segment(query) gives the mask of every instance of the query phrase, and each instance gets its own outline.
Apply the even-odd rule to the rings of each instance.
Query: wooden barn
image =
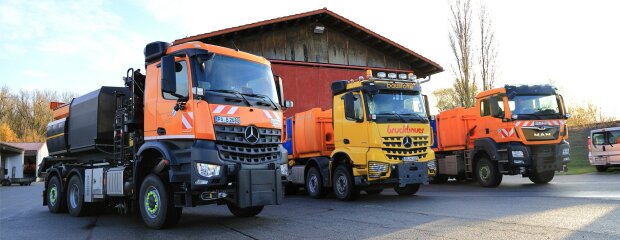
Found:
[[[211,44],[234,48],[257,55],[263,56],[271,61],[273,73],[283,78],[285,97],[295,102],[295,106],[285,112],[287,116],[316,107],[331,108],[331,98],[330,85],[333,80],[355,79],[366,74],[366,70],[405,73],[413,72],[420,78],[444,71],[440,65],[403,46],[396,43],[325,8],[318,10],[259,22],[198,35],[176,40],[175,44],[191,41],[200,41]]]

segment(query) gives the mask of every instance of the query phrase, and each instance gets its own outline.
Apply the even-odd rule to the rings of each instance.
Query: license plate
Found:
[[[239,125],[240,123],[240,117],[236,117],[220,116],[216,116],[214,117],[215,123],[226,124],[232,124]]]
[[[410,162],[416,162],[418,161],[418,157],[412,156],[406,156],[402,158],[403,161]]]

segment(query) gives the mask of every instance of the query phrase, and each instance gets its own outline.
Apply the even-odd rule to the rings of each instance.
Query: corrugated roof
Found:
[[[20,143],[14,142],[16,143],[5,143],[21,149],[22,149],[26,151],[38,151],[42,147],[44,143],[40,142],[24,142]]]
[[[24,152],[24,149],[14,146],[8,143],[2,142],[0,142],[0,151],[3,152],[10,152],[19,153]]]
[[[178,44],[193,41],[200,41],[207,38],[224,35],[246,30],[264,27],[265,26],[289,21],[302,19],[324,14],[335,19],[340,22],[359,30],[375,38],[379,41],[390,45],[407,54],[411,55],[411,64],[420,67],[429,68],[425,71],[425,75],[429,75],[443,71],[443,69],[440,65],[421,55],[403,46],[368,29],[325,8],[317,10],[268,20],[220,30],[175,40],[173,44]],[[418,62],[422,59],[422,63]]]

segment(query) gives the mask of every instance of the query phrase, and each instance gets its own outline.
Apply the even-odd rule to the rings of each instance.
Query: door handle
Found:
[[[490,130],[489,132],[489,128],[486,128],[485,130],[486,134],[489,134]]]
[[[157,134],[160,135],[166,135],[166,131],[165,128],[160,127],[158,128],[157,129]]]
[[[349,139],[345,139],[343,140],[344,144],[349,144],[350,143]]]

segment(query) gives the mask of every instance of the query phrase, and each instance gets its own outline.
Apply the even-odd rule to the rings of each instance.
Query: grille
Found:
[[[383,137],[383,146],[382,150],[389,160],[402,160],[403,157],[408,156],[415,156],[419,158],[425,158],[427,155],[427,151],[429,144],[429,136],[409,136],[412,140],[412,144],[410,148],[404,147],[402,142],[404,136],[400,137]]]
[[[232,126],[215,125],[216,144],[221,160],[250,164],[260,164],[280,160],[281,156],[279,149],[279,145],[281,142],[281,130],[277,129],[261,128],[257,128],[259,133],[259,138],[256,144],[249,143],[245,138],[245,133],[246,127],[240,126]]]

